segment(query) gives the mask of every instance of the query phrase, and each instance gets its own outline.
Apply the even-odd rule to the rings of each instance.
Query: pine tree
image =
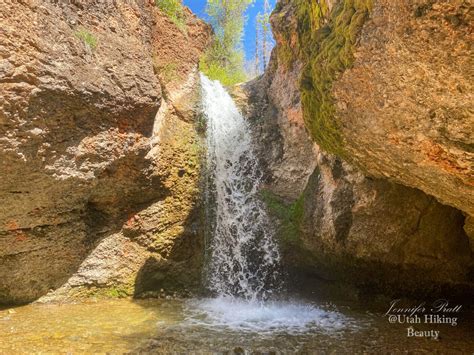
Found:
[[[255,35],[256,39],[255,44],[255,60],[254,64],[255,70],[255,75],[258,75],[260,72],[260,64],[259,60],[260,48],[260,35],[259,24],[258,15],[255,20]]]

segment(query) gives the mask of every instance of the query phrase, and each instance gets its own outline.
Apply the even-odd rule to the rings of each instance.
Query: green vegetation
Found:
[[[75,32],[75,36],[80,39],[92,50],[96,49],[97,45],[98,45],[98,41],[95,36],[85,29],[82,28]]]
[[[72,289],[71,293],[68,296],[72,298],[86,298],[95,297],[100,299],[107,298],[126,298],[132,296],[134,293],[134,280],[129,280],[126,284],[112,285],[102,288],[93,286],[89,287],[86,286]]]
[[[175,63],[167,63],[162,66],[158,68],[159,76],[163,79],[165,83],[169,83],[177,79],[178,79],[177,64]]]
[[[214,40],[210,47],[202,57],[200,63],[200,70],[211,79],[221,81],[222,84],[229,86],[246,80],[246,76],[244,68],[244,55],[242,47],[242,39],[244,26],[246,19],[244,15],[246,9],[254,0],[208,0],[206,10],[215,33]]]
[[[162,68],[161,75],[162,73],[164,79],[168,82],[170,82],[178,78],[177,68],[177,64],[175,63],[168,63]]]
[[[281,198],[266,190],[265,190],[261,192],[262,199],[268,208],[269,212],[279,220],[281,224],[278,233],[280,240],[287,246],[299,242],[300,228],[304,215],[304,197],[303,193],[293,204],[286,204]]]
[[[310,49],[301,53],[307,58],[301,81],[301,89],[304,115],[306,124],[315,139],[322,148],[337,155],[344,156],[343,141],[340,130],[340,125],[335,116],[335,108],[331,91],[334,82],[343,71],[351,66],[354,60],[353,52],[357,36],[369,13],[370,5],[368,1],[361,1],[347,0],[339,3],[337,7],[333,10],[329,19],[326,18],[328,11],[327,6],[313,4],[309,12],[309,19],[307,12],[298,12],[303,23],[300,41],[310,44],[304,47]]]
[[[269,213],[280,222],[277,229],[277,234],[283,254],[286,261],[295,266],[304,268],[309,267],[314,267],[316,257],[312,251],[308,249],[302,239],[302,226],[305,214],[305,193],[303,192],[297,200],[290,204],[285,203],[281,198],[264,189],[261,193],[262,199],[266,205]]]
[[[154,73],[158,76],[161,83],[166,85],[166,84],[182,79],[182,75],[180,72],[178,63],[172,61],[168,58],[161,58],[154,54],[153,58],[153,65]]]
[[[106,297],[111,298],[125,298],[130,296],[133,294],[129,288],[125,287],[118,287],[116,288],[111,288],[106,290],[104,294]]]
[[[342,135],[340,129],[340,123],[336,121],[334,103],[331,95],[333,84],[344,70],[352,66],[354,59],[353,54],[358,35],[372,7],[372,0],[342,0],[330,11],[326,0],[317,1],[298,0],[296,4],[298,28],[297,30],[298,38],[297,48],[289,48],[291,33],[283,33],[286,44],[278,49],[279,62],[288,67],[298,56],[305,64],[301,78],[300,85],[305,123],[317,143],[325,150],[340,156],[345,155]]]
[[[155,0],[155,4],[162,12],[166,14],[171,21],[182,31],[185,32],[186,28],[185,18],[182,5],[180,0]]]
[[[231,86],[244,81],[248,78],[243,68],[241,69],[234,69],[228,68],[217,63],[211,62],[205,54],[201,59],[200,64],[200,71],[204,73],[208,77],[213,80],[218,80],[225,86]],[[237,61],[241,61],[238,58]],[[242,61],[243,63],[243,56]]]
[[[195,121],[195,124],[197,131],[200,135],[204,135],[206,133],[207,125],[207,120],[205,114],[202,112],[198,114]]]
[[[274,45],[274,41],[271,32],[270,15],[271,11],[270,6],[268,0],[264,0],[264,7],[263,12],[259,12],[256,17],[255,25],[256,25],[255,49],[254,70],[254,76],[259,75],[266,70],[267,65],[270,58],[272,49]]]

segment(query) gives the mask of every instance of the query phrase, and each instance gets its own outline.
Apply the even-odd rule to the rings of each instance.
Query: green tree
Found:
[[[215,34],[213,43],[201,59],[200,68],[208,77],[215,80],[219,80],[225,85],[232,85],[245,80],[246,76],[244,68],[244,53],[242,47],[242,40],[244,27],[246,19],[245,14],[246,9],[255,0],[208,0],[206,10]]]

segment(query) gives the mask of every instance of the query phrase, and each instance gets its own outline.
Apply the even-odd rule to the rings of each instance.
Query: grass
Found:
[[[75,32],[75,36],[83,41],[85,45],[87,45],[91,50],[95,50],[98,44],[98,41],[96,37],[91,33],[85,29],[83,28],[82,28]]]
[[[177,26],[180,31],[185,32],[186,28],[185,18],[182,5],[180,0],[155,0],[155,5]]]

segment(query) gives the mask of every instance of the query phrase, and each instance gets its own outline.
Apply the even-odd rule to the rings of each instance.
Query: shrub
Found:
[[[185,19],[181,2],[181,0],[155,0],[155,4],[162,12],[166,14],[177,27],[182,31],[184,31],[186,27],[185,23]]]
[[[76,37],[82,40],[89,48],[93,50],[97,47],[98,43],[98,42],[95,36],[85,29],[79,29],[79,30],[75,32]]]
[[[247,80],[246,73],[242,70],[231,70],[216,63],[210,63],[204,59],[201,59],[200,64],[200,71],[204,73],[208,78],[212,80],[216,80],[220,81],[222,85],[227,86],[232,86],[243,81]]]

